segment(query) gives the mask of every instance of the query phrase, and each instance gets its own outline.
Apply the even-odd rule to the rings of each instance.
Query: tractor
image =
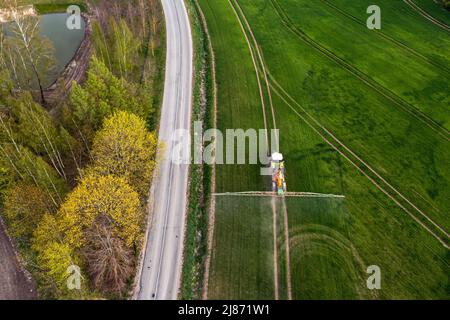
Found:
[[[287,190],[286,182],[285,177],[285,167],[283,157],[284,156],[280,153],[274,152],[271,157],[272,180],[272,191],[276,193],[278,195],[283,196]]]

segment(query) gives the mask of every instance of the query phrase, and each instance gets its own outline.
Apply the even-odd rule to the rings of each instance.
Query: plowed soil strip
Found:
[[[28,279],[24,271],[17,258],[15,250],[13,245],[5,230],[7,230],[0,217],[0,300],[31,300],[37,298],[34,281]]]

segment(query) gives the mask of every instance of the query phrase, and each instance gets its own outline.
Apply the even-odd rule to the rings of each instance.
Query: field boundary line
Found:
[[[296,197],[315,198],[313,197],[320,198],[337,198],[344,199],[345,197],[344,195],[328,194],[309,192],[286,192],[283,197]],[[269,196],[273,197],[273,192],[253,191],[245,191],[243,192],[232,192],[214,193],[211,195],[216,196]]]
[[[442,244],[445,248],[450,249],[449,245],[444,241],[433,231],[421,221],[413,214],[407,209],[396,199],[384,189],[371,177],[344,153],[339,149],[332,143],[302,115],[274,88],[274,91],[286,104],[291,110],[295,113],[314,131],[328,144],[340,154],[354,166],[359,171],[374,185],[381,191],[391,199],[396,204],[412,218],[421,226],[426,230]],[[306,114],[312,119],[314,119],[306,113],[303,109],[302,111]],[[298,105],[299,102],[293,101]]]
[[[214,196],[216,188],[216,170],[215,161],[213,161],[211,179],[211,185],[210,189],[211,194],[209,208],[207,243],[207,252],[205,260],[205,270],[203,282],[202,299],[207,300],[208,299],[209,279],[211,258],[212,252],[215,223],[215,196]],[[211,71],[213,91],[213,127],[217,129],[217,89],[216,72],[215,55],[205,16],[197,0],[193,0],[200,17],[200,19],[208,44],[208,49],[211,56]],[[216,149],[216,139],[213,139],[213,145]],[[213,155],[213,159],[215,159],[215,152]]]
[[[450,32],[450,27],[445,23],[436,18],[423,9],[413,1],[411,0],[403,0],[404,4],[405,3],[415,11],[421,15],[423,17],[437,26],[447,31],[448,32]]]
[[[450,70],[449,68],[441,64],[434,61],[417,51],[411,47],[392,37],[387,34],[381,30],[374,29],[375,33],[380,37],[390,42],[407,51],[417,57],[422,59],[425,62],[434,66],[435,67],[443,69],[448,73]],[[342,15],[348,18],[365,27],[366,27],[366,22],[360,19],[340,8],[333,4],[328,0],[320,0],[325,4]]]
[[[350,73],[355,77],[378,93],[383,96],[401,109],[421,122],[430,128],[443,138],[448,142],[450,141],[450,131],[443,127],[435,120],[417,108],[406,101],[395,93],[388,89],[354,66],[338,56],[328,49],[324,47],[310,37],[304,32],[294,25],[289,16],[285,12],[283,8],[278,4],[277,0],[270,0],[275,10],[280,18],[283,25],[295,35],[304,42],[321,53],[329,59],[337,64],[343,69]]]

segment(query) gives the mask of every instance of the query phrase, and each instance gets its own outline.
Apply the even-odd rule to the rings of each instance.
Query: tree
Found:
[[[66,184],[53,169],[41,157],[34,155],[29,149],[17,144],[13,139],[11,143],[0,142],[0,166],[4,171],[4,179],[8,179],[10,185],[18,181],[22,181],[35,184],[38,187],[45,192],[52,203],[54,208],[59,207],[59,205],[62,201],[68,188]]]
[[[140,50],[144,49],[148,25],[147,21],[148,7],[147,1],[139,0],[132,0],[124,2],[114,2],[114,6],[107,2],[99,3],[96,12],[96,22],[93,26],[93,45],[95,52],[115,75],[130,80],[135,80],[139,79],[141,75],[140,63],[143,61]]]
[[[52,214],[47,213],[43,215],[40,221],[36,226],[34,233],[33,231],[32,248],[33,250],[39,253],[43,252],[51,243],[56,242],[62,242],[62,235],[59,229],[60,229],[56,217]]]
[[[44,214],[52,208],[46,193],[34,184],[20,182],[5,192],[4,199],[4,215],[8,224],[11,235],[17,238],[22,238],[29,239],[33,233],[37,225],[40,221]]]
[[[7,98],[12,95],[11,94],[13,87],[13,83],[10,77],[9,72],[6,68],[0,71],[0,107],[4,107],[5,106],[6,98]],[[1,41],[0,39],[0,43],[1,45]],[[0,61],[1,63],[1,58]]]
[[[135,38],[129,28],[125,20],[121,18],[117,23],[114,18],[110,18],[109,28],[111,31],[112,57],[113,55],[112,65],[114,73],[124,78],[128,79],[128,76],[137,65],[135,62],[138,57],[138,51],[140,48],[140,44],[139,39]]]
[[[39,89],[42,102],[45,103],[44,91],[45,82],[54,71],[55,63],[53,44],[46,38],[41,36],[39,26],[40,18],[35,15],[24,15],[18,7],[17,1],[12,0],[8,0],[3,2],[3,7],[10,12],[11,22],[8,26],[8,36],[0,38],[2,42],[0,45],[0,63],[8,68],[16,85],[19,89]]]
[[[83,299],[88,293],[86,285],[82,283],[83,278],[81,268],[81,261],[69,244],[55,241],[48,244],[37,256],[37,265],[41,271],[39,275],[40,281],[40,288],[43,293],[50,298],[69,299]],[[70,288],[68,284],[72,282],[70,278],[73,276],[79,276],[80,289],[74,288]]]
[[[450,0],[441,0],[441,2],[443,6],[446,10],[450,11]]]
[[[92,149],[93,163],[88,172],[104,175],[113,175],[124,178],[140,195],[145,197],[147,195],[155,166],[155,156],[157,145],[157,137],[146,129],[144,120],[133,114],[122,111],[116,113],[105,121],[102,129],[95,136]]]
[[[155,55],[155,50],[156,42],[155,40],[159,31],[162,19],[161,12],[160,7],[159,9],[160,4],[159,2],[154,0],[150,0],[149,5],[150,3],[150,12],[151,30],[150,45],[153,58]]]
[[[67,275],[67,266],[76,265],[88,273],[96,289],[100,289],[106,292],[122,295],[134,270],[134,251],[142,236],[142,211],[137,194],[123,179],[112,176],[91,176],[84,178],[76,188],[68,196],[56,215],[45,214],[34,233],[32,249],[36,251],[38,265],[43,273],[43,281],[48,292],[56,292],[57,296],[67,297],[71,293],[66,290]],[[79,294],[83,297],[88,293],[84,292]]]
[[[40,271],[38,274],[41,294],[53,298],[82,298],[86,293],[86,288],[82,287],[81,290],[69,290],[68,285],[68,280],[70,275],[68,272],[70,266],[81,266],[82,262],[77,254],[71,246],[63,241],[63,236],[60,230],[59,223],[56,217],[51,214],[45,214],[37,226],[32,239],[32,248],[37,254],[36,263]]]
[[[138,194],[121,178],[110,176],[95,176],[91,175],[84,178],[81,182],[68,196],[66,200],[61,207],[58,214],[60,230],[64,236],[64,240],[74,248],[82,248],[85,244],[86,239],[85,234],[86,230],[92,226],[99,217],[106,220],[111,226],[115,235],[123,239],[128,247],[132,247],[140,241],[142,234],[142,210],[140,206]]]
[[[137,88],[123,79],[116,78],[101,61],[94,56],[91,61],[86,82],[84,88],[73,82],[71,95],[70,99],[73,111],[75,121],[82,126],[88,136],[101,127],[104,118],[110,115],[115,111],[122,110],[129,111],[141,116],[148,114],[151,107],[141,99],[142,95],[137,92]]]
[[[30,94],[25,92],[12,96],[2,98],[4,102],[0,104],[0,111],[3,115],[3,119],[0,119],[0,133],[5,141],[18,143],[31,149],[36,154],[44,156],[62,178],[66,179],[65,170],[65,165],[63,159],[64,154],[68,151],[69,146],[75,144],[75,141],[63,127],[55,123],[46,110],[34,102]]]
[[[85,258],[89,275],[95,288],[101,289],[102,291],[122,296],[126,288],[128,280],[132,277],[134,269],[134,262],[132,250],[126,246],[125,242],[114,234],[114,231],[108,221],[99,217],[91,227],[86,230],[86,244],[82,251]]]

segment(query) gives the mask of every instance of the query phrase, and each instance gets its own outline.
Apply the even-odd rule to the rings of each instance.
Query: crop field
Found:
[[[365,267],[362,259],[348,237],[348,215],[345,209],[345,202],[342,198],[287,197],[285,203],[282,198],[236,194],[216,195],[216,223],[214,243],[214,251],[211,261],[210,287],[208,297],[212,299],[226,299],[231,297],[239,299],[272,299],[276,297],[287,300],[290,291],[294,299],[341,298],[369,298],[375,296],[365,286]],[[284,220],[284,207],[288,210],[290,264],[290,277],[287,270],[287,247]],[[274,233],[273,216],[274,211],[276,216],[276,233]]]
[[[281,151],[286,158],[288,190],[340,194],[345,196],[345,224],[329,222],[319,229],[323,236],[316,236],[309,228],[309,219],[321,219],[321,215],[336,216],[340,210],[332,203],[303,202],[299,207],[286,197],[289,226],[291,297],[295,299],[307,298],[375,298],[386,299],[450,297],[449,287],[450,261],[448,241],[450,202],[450,152],[449,129],[450,39],[448,32],[423,17],[402,1],[378,1],[382,11],[382,30],[370,31],[364,26],[370,1],[242,0],[198,0],[205,16],[215,55],[218,92],[218,128],[279,128]],[[265,213],[248,209],[251,205],[232,200],[228,209],[216,201],[214,242],[210,267],[208,298],[274,298],[272,271],[268,266],[263,270],[242,274],[244,261],[258,260],[261,269],[273,255],[272,225],[270,206]],[[217,165],[216,192],[257,191],[266,188],[257,165]],[[280,299],[289,298],[287,291],[283,231],[277,245],[279,258],[278,279]],[[370,265],[378,265],[382,273],[382,289],[371,293],[365,288],[366,268]],[[223,247],[233,244],[245,247],[245,254],[231,256]],[[252,235],[259,239],[237,238],[244,225],[252,228]],[[226,229],[230,238],[220,238]],[[279,220],[276,228],[285,225]],[[263,246],[269,251],[262,255]],[[432,5],[424,0],[418,3]],[[260,218],[257,222],[250,215]]]
[[[285,203],[288,210],[290,260],[292,295],[292,299],[333,299],[337,297],[345,299],[365,299],[376,298],[375,292],[368,290],[366,286],[366,275],[365,271],[367,264],[359,254],[353,243],[349,240],[348,229],[348,215],[345,209],[345,200],[333,198],[309,198],[287,197]],[[280,274],[286,279],[286,262],[285,245],[280,245]],[[288,280],[283,280],[279,283],[284,284]]]
[[[238,196],[226,195],[216,197],[216,222],[214,244],[215,249],[211,258],[211,264],[210,283],[208,295],[209,299],[227,299],[231,298],[242,299],[274,299],[273,226],[270,199],[266,197]]]

